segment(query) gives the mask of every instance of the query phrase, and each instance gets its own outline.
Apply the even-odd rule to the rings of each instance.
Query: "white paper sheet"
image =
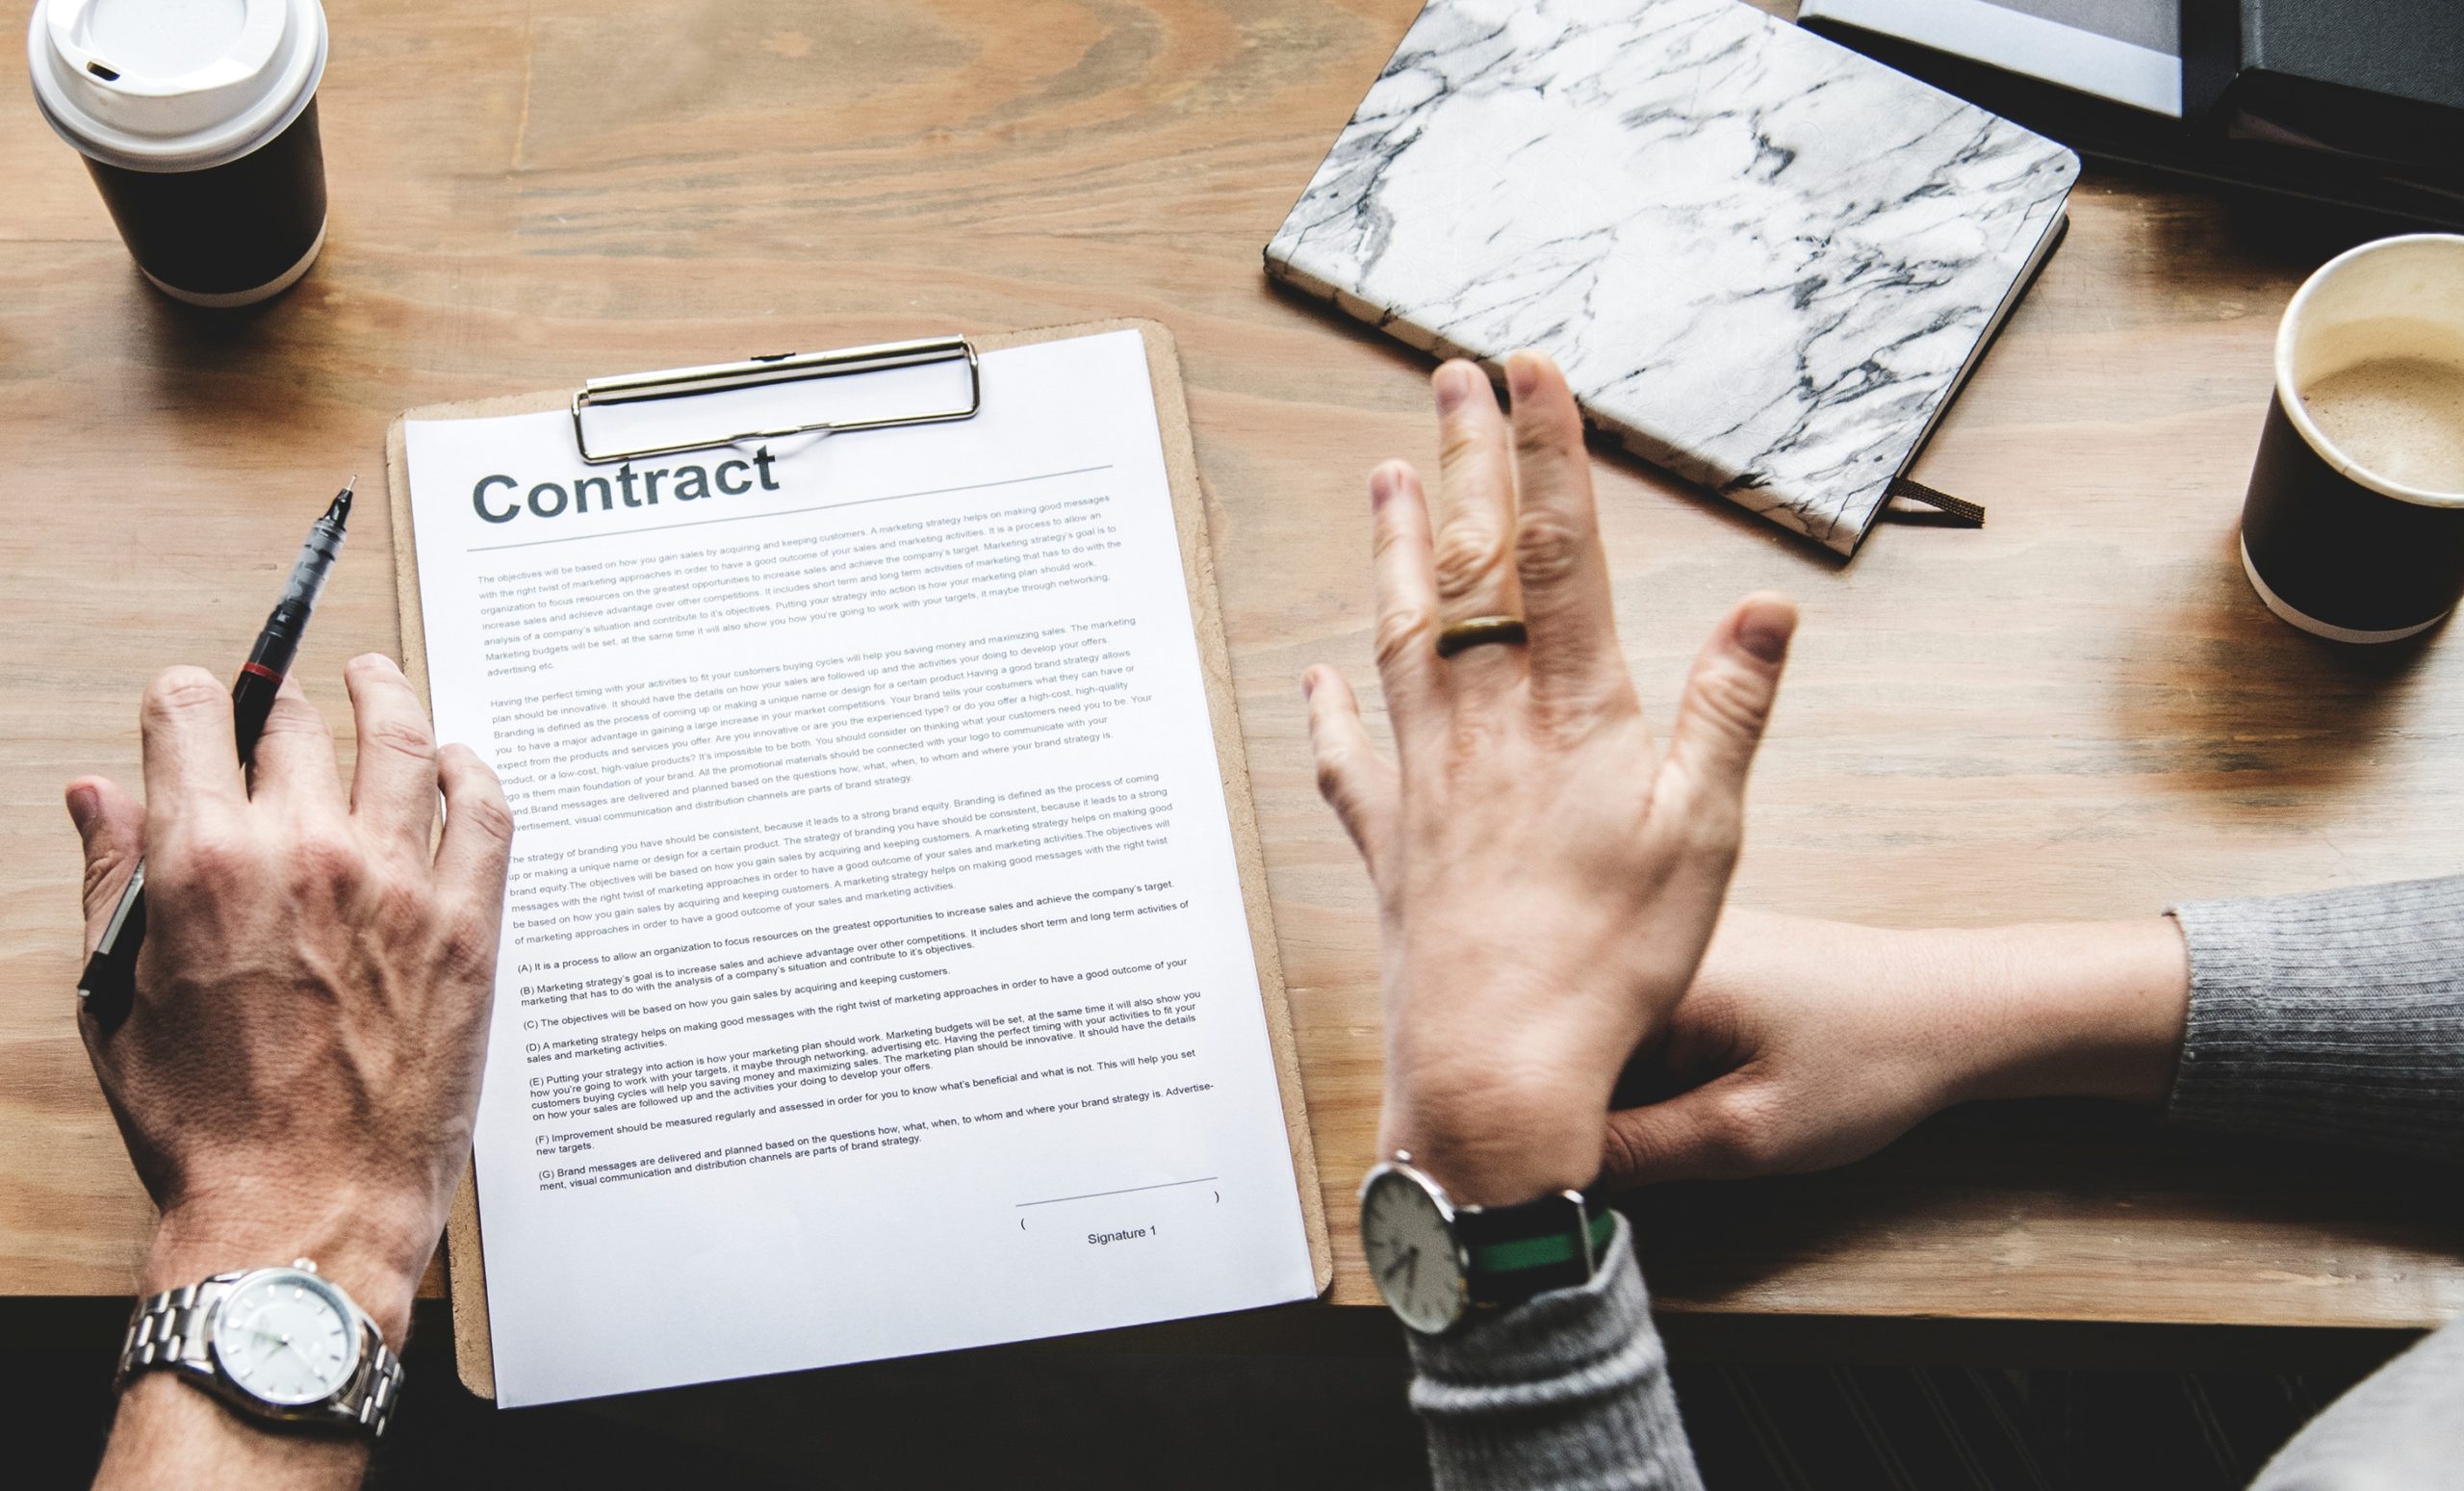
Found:
[[[987,354],[983,412],[972,421],[584,467],[563,412],[406,425],[432,696],[441,738],[470,742],[503,774],[519,822],[475,1153],[499,1401],[527,1404],[1129,1324],[1308,1298],[1312,1273],[1225,812],[1142,340],[1125,331]],[[761,391],[777,425],[796,422],[815,396],[795,386]]]

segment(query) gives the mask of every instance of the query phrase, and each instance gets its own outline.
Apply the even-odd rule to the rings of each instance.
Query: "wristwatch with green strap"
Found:
[[[1550,1291],[1581,1285],[1595,1276],[1615,1228],[1615,1212],[1592,1207],[1579,1193],[1568,1191],[1507,1207],[1456,1206],[1438,1183],[1412,1164],[1409,1153],[1401,1152],[1372,1170],[1361,1186],[1361,1233],[1373,1279],[1384,1300],[1410,1328],[1432,1336],[1456,1328],[1479,1311],[1510,1306]]]

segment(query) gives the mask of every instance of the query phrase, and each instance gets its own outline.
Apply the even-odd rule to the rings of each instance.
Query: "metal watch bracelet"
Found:
[[[398,1400],[404,1373],[398,1355],[387,1346],[377,1326],[354,1306],[361,1359],[351,1380],[328,1399],[295,1407],[273,1403],[247,1394],[231,1382],[212,1354],[209,1324],[215,1309],[251,1271],[237,1271],[141,1298],[127,1327],[115,1379],[115,1391],[124,1387],[135,1374],[150,1369],[173,1370],[252,1417],[270,1422],[363,1431],[372,1438],[383,1434]]]

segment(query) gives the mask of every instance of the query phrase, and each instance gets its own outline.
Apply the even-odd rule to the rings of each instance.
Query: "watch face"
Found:
[[[1452,1326],[1465,1310],[1466,1282],[1452,1231],[1435,1196],[1407,1171],[1388,1167],[1373,1176],[1363,1194],[1361,1232],[1373,1281],[1384,1299],[1408,1327],[1434,1335]]]
[[[352,1314],[337,1290],[314,1274],[289,1268],[259,1271],[241,1281],[217,1311],[212,1339],[212,1350],[225,1375],[236,1385],[264,1401],[288,1406],[307,1405],[331,1397],[351,1382],[359,1363],[359,1333]]]

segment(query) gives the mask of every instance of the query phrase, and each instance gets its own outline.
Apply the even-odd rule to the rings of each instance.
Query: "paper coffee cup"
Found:
[[[2281,321],[2274,353],[2274,393],[2247,493],[2241,527],[2245,570],[2263,602],[2280,618],[2311,633],[2350,643],[2389,643],[2420,633],[2443,619],[2464,596],[2464,237],[2425,233],[2382,240],[2345,252],[2317,270],[2294,296]]]
[[[28,31],[29,64],[38,105],[55,132],[81,153],[130,251],[146,277],[165,293],[194,305],[244,306],[282,292],[307,271],[324,242],[326,196],[315,99],[327,56],[327,25],[319,0],[38,0]]]

